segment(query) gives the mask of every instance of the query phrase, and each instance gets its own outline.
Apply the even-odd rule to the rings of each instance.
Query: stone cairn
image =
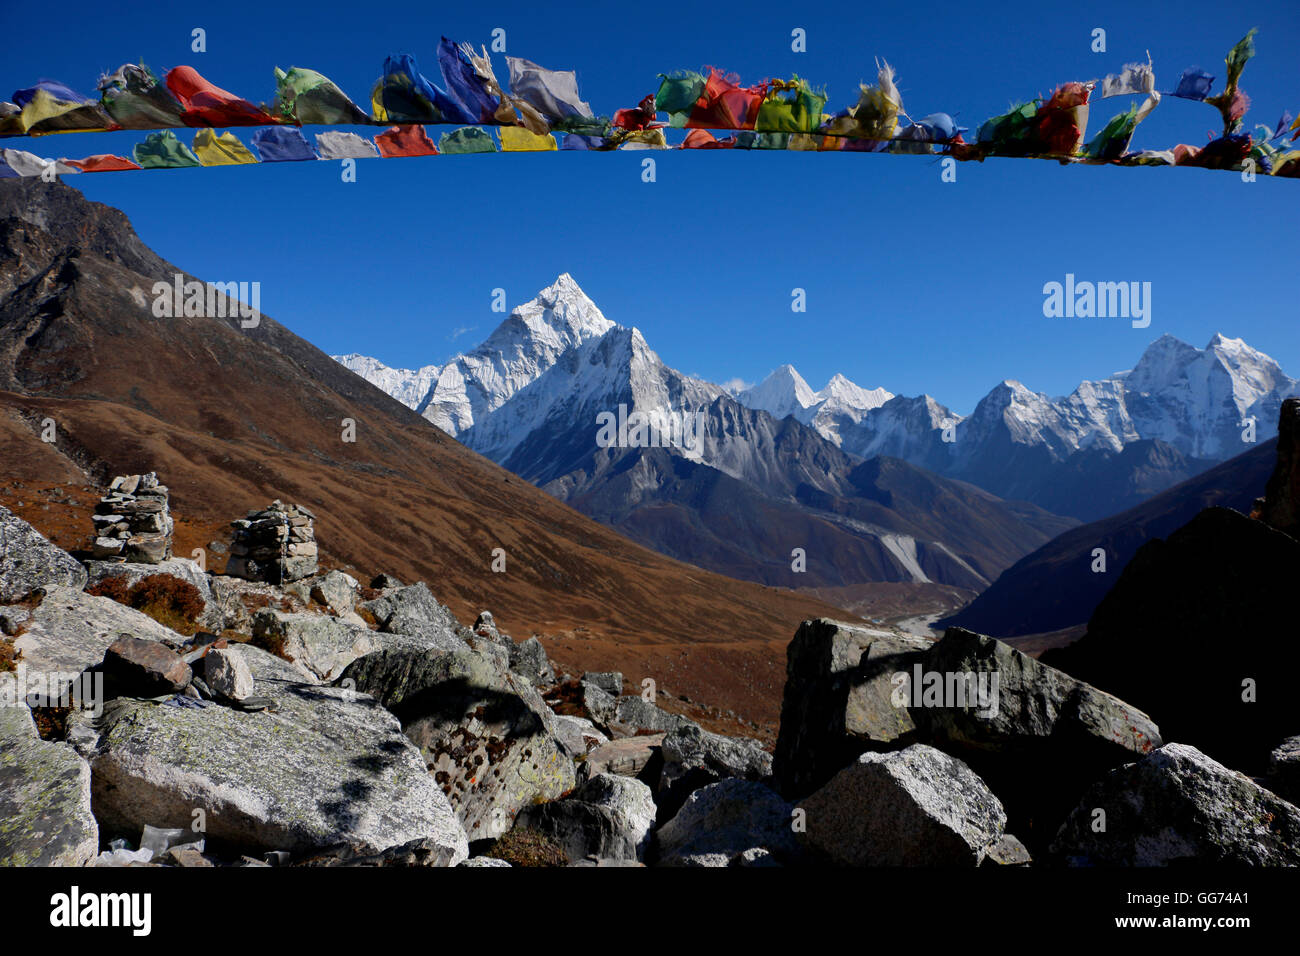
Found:
[[[225,574],[250,580],[278,584],[297,580],[316,574],[318,567],[318,555],[313,525],[315,515],[300,505],[286,505],[275,499],[267,509],[250,511],[247,517],[233,522],[234,538]]]
[[[95,530],[95,540],[92,550],[94,559],[100,560],[118,558],[137,563],[158,564],[172,557],[173,520],[170,515],[168,488],[159,483],[157,475],[153,472],[142,475],[117,476],[111,482],[108,493],[99,502],[92,517]]]

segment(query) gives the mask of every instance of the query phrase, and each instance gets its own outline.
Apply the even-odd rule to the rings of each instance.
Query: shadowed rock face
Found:
[[[1160,745],[1161,733],[1150,717],[1130,704],[1036,660],[997,640],[952,627],[938,643],[829,621],[804,622],[791,645],[782,724],[774,761],[776,782],[787,797],[798,799],[817,790],[865,751],[893,751],[914,744],[930,745],[962,760],[989,785],[1005,805],[1012,829],[1035,852],[1044,847],[1083,789],[1103,773]],[[925,690],[932,677],[943,687],[960,677],[963,689],[981,686],[995,694],[984,703],[929,695]]]
[[[1300,810],[1257,785],[1249,778],[1223,766],[1191,746],[1170,743],[1142,760],[1114,770],[1088,790],[1053,842],[1051,852],[1069,862],[1088,865],[1165,866],[1181,864],[1255,866],[1300,866]],[[1094,824],[1099,810],[1104,812],[1105,828],[1100,830]]]
[[[360,658],[343,671],[342,682],[353,681],[356,690],[372,694],[399,719],[407,736],[418,746],[431,775],[451,801],[472,840],[504,835],[520,809],[536,800],[554,800],[576,784],[572,756],[561,742],[552,714],[530,682],[510,672],[504,649],[484,640],[479,649],[441,652],[410,648],[384,649]]]
[[[1278,455],[1276,467],[1267,485],[1261,516],[1265,522],[1295,538],[1300,538],[1300,397],[1284,401],[1279,422]]]
[[[1192,744],[1215,759],[1249,773],[1263,773],[1271,748],[1296,731],[1294,675],[1300,667],[1300,645],[1295,632],[1294,591],[1300,567],[1300,542],[1264,523],[1226,509],[1211,507],[1164,540],[1151,541],[1139,551],[1095,613],[1086,634],[1070,647],[1044,653],[1042,660],[1129,701],[1157,718],[1166,739]]]

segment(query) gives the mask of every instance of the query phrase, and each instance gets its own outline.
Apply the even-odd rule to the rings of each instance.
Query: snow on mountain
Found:
[[[344,355],[337,355],[332,358],[410,408],[418,410],[441,372],[440,366],[430,365],[414,370],[389,367],[373,358],[355,353]]]
[[[481,346],[438,367],[393,369],[362,355],[337,356],[338,360],[480,452],[503,462],[545,422],[566,415],[591,416],[627,403],[629,410],[660,416],[691,414],[720,396],[730,396],[747,409],[766,412],[778,421],[791,416],[846,453],[864,458],[889,455],[945,475],[970,480],[1002,496],[1014,492],[1030,496],[1053,480],[1045,469],[1080,454],[1115,455],[1139,441],[1159,440],[1192,462],[1222,460],[1242,451],[1244,423],[1253,418],[1257,441],[1272,437],[1281,401],[1299,390],[1273,359],[1238,340],[1217,335],[1201,350],[1166,334],[1151,344],[1131,370],[1081,384],[1066,397],[1050,397],[1009,379],[992,388],[969,416],[958,415],[928,395],[899,397],[882,388],[863,389],[838,373],[816,393],[792,365],[781,365],[757,385],[733,391],[666,369],[638,331],[610,322],[566,272],[531,301],[515,309]],[[704,445],[712,464],[734,477],[750,471],[754,452],[710,433]],[[744,431],[753,425],[723,410],[709,427]]]
[[[1113,378],[1123,383],[1127,409],[1136,430],[1143,438],[1159,438],[1198,458],[1224,459],[1248,449],[1242,439],[1246,419],[1254,419],[1258,441],[1274,436],[1282,399],[1297,394],[1298,381],[1284,374],[1276,361],[1242,341],[1216,334],[1204,349],[1196,349],[1167,334],[1150,346],[1134,369]]]
[[[735,398],[748,408],[766,411],[778,420],[793,414],[799,417],[819,399],[817,395],[792,365],[786,364],[773,371],[760,383],[737,394]]]
[[[575,423],[585,423],[593,444],[599,431],[598,416],[605,412],[620,416],[620,405],[625,407],[628,416],[638,412],[675,446],[694,453],[693,432],[681,432],[686,416],[691,416],[725,392],[720,387],[683,375],[665,366],[637,329],[612,325],[604,335],[586,339],[513,395],[499,410],[481,420],[459,436],[466,445],[498,462],[506,462],[522,442],[538,434],[559,434],[572,428]],[[693,428],[694,417],[685,426]]]
[[[423,411],[423,416],[454,436],[466,430],[508,401],[517,391],[537,379],[565,353],[591,339],[600,337],[614,327],[567,272],[531,301],[516,308],[480,347],[449,362],[444,368]]]

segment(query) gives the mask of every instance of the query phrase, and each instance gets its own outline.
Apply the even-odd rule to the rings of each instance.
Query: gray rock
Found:
[[[473,857],[459,864],[460,867],[495,868],[500,867],[511,868],[511,864],[505,860],[489,857]]]
[[[358,691],[372,694],[399,718],[407,735],[420,749],[434,780],[443,788],[472,839],[496,838],[508,831],[519,809],[537,800],[553,800],[575,785],[574,764],[567,749],[559,739],[551,711],[531,684],[507,670],[499,656],[468,649],[438,653],[412,648],[388,648],[360,658],[344,671],[341,679],[353,682]]]
[[[426,837],[376,852],[366,843],[344,843],[295,862],[291,865],[313,867],[387,867],[406,868],[447,867],[465,865],[465,861],[460,855],[459,845],[445,840]]]
[[[423,581],[410,586],[398,588],[360,606],[372,612],[382,631],[390,633],[420,635],[431,629],[454,633],[459,623],[450,609],[439,603]]]
[[[584,779],[603,773],[611,773],[657,782],[662,768],[662,744],[665,734],[652,734],[612,740],[588,752],[586,761],[579,765],[579,774]]]
[[[394,576],[385,573],[381,573],[373,578],[370,583],[370,588],[379,590],[396,589],[400,588],[404,586],[401,581]]]
[[[114,641],[105,652],[102,668],[111,693],[115,696],[130,696],[151,697],[179,692],[189,684],[193,675],[190,668],[178,654],[159,642],[140,639],[124,634]]]
[[[680,807],[690,792],[725,778],[736,777],[771,785],[772,755],[762,750],[757,742],[746,738],[734,738],[708,732],[692,723],[666,733],[662,746],[664,763],[657,789],[661,813],[670,818]]]
[[[667,732],[694,724],[688,718],[667,712],[648,702],[639,696],[626,696],[618,700],[615,718],[616,722],[634,731]]]
[[[774,773],[779,791],[793,799],[813,792],[868,748],[899,745],[916,739],[916,727],[908,710],[893,705],[893,674],[908,671],[932,645],[927,639],[821,619],[802,622],[787,650],[787,673],[778,738],[774,755]]]
[[[730,778],[692,792],[675,816],[660,828],[657,834],[657,863],[668,866],[715,867],[734,865],[748,851],[763,849],[772,855],[777,863],[797,860],[799,849],[792,827],[792,807],[765,785],[735,778]]]
[[[557,714],[554,718],[557,736],[562,740],[571,753],[580,755],[585,754],[609,742],[609,738],[599,731],[591,721],[581,717]]]
[[[998,841],[989,847],[985,859],[985,863],[1007,866],[1022,866],[1030,864],[1032,860],[1030,853],[1020,840],[1011,834],[1006,833]]]
[[[806,815],[802,841],[819,856],[841,866],[977,866],[984,860],[989,848],[1003,837],[1007,816],[1000,802],[977,775],[962,762],[932,747],[918,744],[892,753],[866,753],[799,805]]]
[[[617,720],[618,699],[595,685],[583,681],[580,686],[582,705],[588,717],[596,727],[608,734],[610,730],[610,725]]]
[[[29,671],[60,676],[67,684],[75,680],[80,673],[101,663],[110,645],[124,633],[141,640],[181,642],[184,638],[146,615],[108,599],[65,587],[49,586],[39,607],[33,610],[25,625],[25,633],[14,639],[13,646],[22,653],[22,658]]]
[[[35,589],[59,586],[81,589],[85,586],[87,578],[85,568],[73,557],[53,544],[28,523],[0,505],[0,603],[12,603],[23,599]]]
[[[445,851],[448,866],[468,857],[468,845],[463,828],[396,720],[374,699],[340,688],[258,680],[255,689],[273,702],[273,709],[254,714],[212,705],[195,709],[124,700],[112,702],[92,728],[93,740],[83,729],[73,736],[91,757],[95,814],[103,827],[114,832],[138,833],[146,823],[159,827],[190,827],[193,808],[205,809],[208,848],[259,854],[273,849],[298,855],[348,842],[376,853],[417,840],[431,840]],[[85,724],[89,719],[74,713],[73,723]]]
[[[229,648],[213,648],[202,658],[205,683],[218,697],[233,701],[241,701],[255,694],[255,682],[251,669],[240,651]]]
[[[585,672],[582,676],[581,680],[586,683],[592,684],[615,698],[622,696],[624,685],[624,679],[621,672]]]
[[[6,607],[0,609],[0,633],[10,636],[17,634],[20,626],[30,618],[30,610],[23,607]]]
[[[548,686],[555,683],[555,674],[540,640],[534,636],[525,641],[516,643],[512,642],[508,649],[510,669],[537,686]]]
[[[517,827],[534,830],[551,838],[563,849],[570,864],[591,857],[625,860],[644,860],[656,816],[656,807],[649,787],[637,780],[612,774],[600,774],[589,779],[567,798],[552,802],[527,806],[520,810],[514,823]]]
[[[355,628],[324,614],[294,614],[267,608],[257,611],[252,618],[252,637],[256,645],[302,665],[322,680],[333,680],[352,662],[380,646],[379,642],[368,629]]]
[[[1002,798],[1011,821],[1010,828],[1035,852],[1042,852],[1085,788],[1107,771],[1151,751],[1162,743],[1159,730],[1149,716],[1119,699],[1032,658],[1002,642],[958,628],[950,628],[925,658],[922,669],[945,676],[974,673],[990,687],[996,676],[995,708],[932,706],[911,707],[911,713],[929,743],[963,759]]]
[[[40,739],[29,709],[24,704],[0,706],[0,866],[84,866],[97,856],[98,848],[98,827],[91,810],[91,774],[89,766],[67,744]]]
[[[353,611],[359,584],[356,579],[339,570],[332,570],[310,582],[309,594],[311,599],[328,607],[337,614]]]
[[[1113,770],[1088,790],[1061,828],[1050,848],[1053,855],[1075,865],[1134,866],[1202,865],[1300,866],[1300,810],[1240,773],[1229,769],[1187,744],[1167,744],[1141,760]]]

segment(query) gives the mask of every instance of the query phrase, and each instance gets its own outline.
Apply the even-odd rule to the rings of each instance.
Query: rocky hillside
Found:
[[[466,627],[428,586],[379,575],[367,587],[343,572],[314,570],[306,549],[280,550],[279,567],[247,562],[237,576],[204,572],[188,559],[142,553],[148,561],[76,560],[7,510],[0,510],[0,866],[329,867],[335,866],[1010,867],[1077,865],[1300,865],[1300,737],[1281,742],[1256,780],[1206,755],[1208,722],[1175,741],[1137,707],[987,637],[954,627],[939,641],[822,618],[803,622],[789,645],[780,732],[773,754],[753,739],[711,732],[651,683],[629,684],[620,672],[557,673],[538,639],[512,640],[485,611]],[[268,541],[309,543],[312,514],[276,503],[235,523],[250,556]],[[167,495],[160,483],[119,478],[101,502],[102,526],[158,510],[132,506]],[[1226,700],[1200,698],[1224,722],[1231,716]],[[1259,743],[1277,728],[1254,725],[1244,732]]]

